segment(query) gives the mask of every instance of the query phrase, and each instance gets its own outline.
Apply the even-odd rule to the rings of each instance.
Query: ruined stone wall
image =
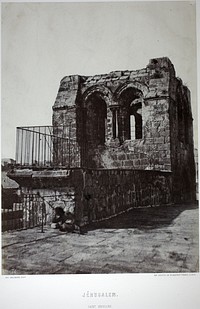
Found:
[[[62,207],[63,209],[74,213],[77,224],[83,225],[95,221],[115,216],[131,208],[153,206],[169,204],[173,202],[172,189],[172,172],[148,171],[125,169],[70,169],[67,177],[61,177],[62,171],[60,171],[60,180],[58,170],[56,178],[53,171],[47,173],[38,171],[34,173],[34,177],[26,171],[17,170],[8,176],[17,181],[20,185],[24,194],[39,194],[40,198],[45,202],[47,218],[48,223],[51,223],[54,207]]]
[[[192,200],[195,196],[195,170],[193,148],[193,135],[191,106],[189,90],[175,74],[174,66],[169,59],[165,57],[150,60],[146,68],[133,71],[116,71],[106,74],[91,76],[67,76],[61,82],[57,98],[53,108],[53,126],[65,125],[72,122],[71,138],[79,145],[78,154],[81,159],[81,167],[86,168],[122,169],[168,171],[172,171],[174,200],[178,202]],[[66,154],[69,150],[66,146]],[[132,119],[136,122],[131,123]]]
[[[173,66],[168,58],[152,59],[149,64],[145,69],[134,71],[117,71],[106,74],[88,77],[82,76],[75,76],[65,77],[61,82],[57,98],[53,108],[53,125],[65,125],[71,121],[74,127],[72,134],[73,139],[79,142],[80,150],[83,165],[94,168],[127,168],[144,169],[171,170],[170,150],[169,111],[169,97],[170,77],[175,75]],[[139,138],[130,139],[130,128],[128,128],[129,106],[132,100],[141,101],[142,131],[142,136]],[[95,124],[103,113],[102,108],[95,112],[102,105],[106,106],[105,127],[105,142],[101,143],[102,139]],[[96,109],[91,110],[96,101]],[[99,126],[103,121],[99,119]]]
[[[79,146],[77,142],[77,131],[79,123],[80,123],[77,114],[77,103],[76,99],[78,95],[78,91],[80,80],[80,76],[73,76],[71,77],[67,77],[61,80],[60,86],[53,109],[53,115],[52,120],[54,131],[55,136],[59,136],[61,138],[58,144],[54,144],[54,165],[71,166],[76,167],[80,167],[80,161],[81,151]]]
[[[110,170],[94,170],[92,169],[83,171],[83,188],[82,197],[80,201],[81,205],[77,205],[77,209],[82,210],[82,220],[85,222],[89,221],[89,222],[103,219],[114,216],[131,208],[152,206],[168,204],[172,202],[172,180],[170,172],[149,171],[133,170],[118,170],[114,169]]]
[[[191,201],[195,200],[195,169],[194,156],[193,133],[193,122],[190,99],[190,93],[187,87],[183,85],[181,79],[174,79],[172,83],[174,87],[171,87],[170,100],[170,107],[169,111],[170,119],[170,128],[171,150],[171,157],[173,176],[174,200],[177,202],[187,201]]]

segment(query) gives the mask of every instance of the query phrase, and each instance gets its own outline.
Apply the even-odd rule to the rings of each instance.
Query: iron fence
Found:
[[[21,201],[17,203],[13,203],[11,208],[2,208],[2,231],[19,230],[28,229],[36,227],[41,227],[41,231],[43,232],[43,227],[46,225],[50,225],[55,214],[54,208],[59,207],[64,208],[64,211],[73,213],[75,206],[74,197],[74,192],[69,192],[63,193],[55,192],[54,194],[42,196],[39,192],[37,194],[27,193],[21,193]]]
[[[42,232],[44,226],[47,222],[47,218],[46,207],[44,202],[42,198],[37,194],[24,194],[22,203],[13,203],[13,207],[10,209],[2,209],[2,231],[17,230],[27,229],[40,226]]]
[[[80,167],[81,163],[80,154],[80,148],[74,136],[72,136],[73,130],[71,123],[67,126],[39,126],[21,127],[17,127],[16,138],[16,164],[21,166],[30,167],[37,167],[41,168],[43,167],[47,168],[63,166],[61,167]]]

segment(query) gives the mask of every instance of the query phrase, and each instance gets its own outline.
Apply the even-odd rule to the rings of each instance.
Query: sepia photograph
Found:
[[[112,2],[1,2],[2,77],[1,167],[1,275],[6,276],[60,275],[175,274],[197,274],[199,270],[198,145],[196,6],[194,1],[124,1]],[[81,293],[82,298],[118,298],[116,290],[89,290],[85,288]],[[100,308],[95,305],[79,308]]]
[[[2,148],[2,274],[59,274],[193,272],[198,272],[198,192],[197,176],[198,166],[196,110],[195,6],[191,2],[137,3],[3,3],[2,8],[2,65],[2,105],[3,109]],[[155,28],[161,12],[172,19],[159,21],[159,29]],[[150,45],[152,32],[159,48]],[[176,25],[174,36],[165,26]],[[150,28],[142,24],[144,19],[149,20]]]

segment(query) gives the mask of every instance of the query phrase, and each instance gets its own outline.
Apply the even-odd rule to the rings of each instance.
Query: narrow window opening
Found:
[[[136,138],[135,133],[135,116],[134,115],[130,115],[130,139],[133,140]]]
[[[139,103],[133,104],[131,105],[130,110],[130,139],[132,140],[137,139],[141,139],[142,137],[142,106],[140,101]]]

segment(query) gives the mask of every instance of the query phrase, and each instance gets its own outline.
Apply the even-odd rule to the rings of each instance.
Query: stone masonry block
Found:
[[[164,145],[165,139],[164,137],[157,137],[159,138],[154,138],[154,142],[155,144],[159,144],[163,143]]]
[[[124,154],[119,154],[118,156],[118,160],[125,160],[126,159],[126,155]]]

